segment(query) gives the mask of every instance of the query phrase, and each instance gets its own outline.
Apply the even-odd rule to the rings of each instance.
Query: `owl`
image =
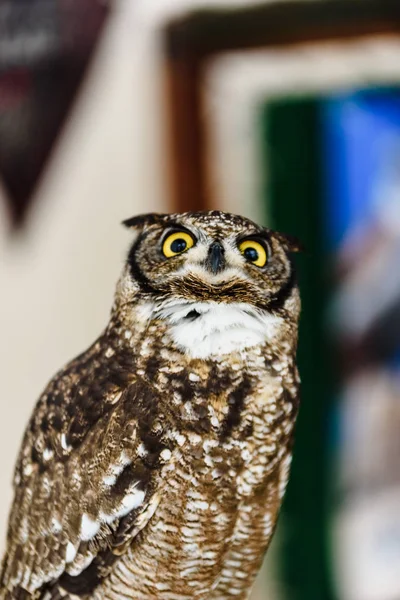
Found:
[[[134,236],[117,290],[109,322],[95,343],[60,371],[43,391],[26,430],[14,476],[15,496],[9,520],[7,544],[0,577],[2,599],[186,600],[247,599],[273,533],[288,477],[298,400],[299,380],[295,361],[300,303],[291,254],[299,249],[296,241],[242,217],[217,211],[176,214],[146,214],[124,222]]]

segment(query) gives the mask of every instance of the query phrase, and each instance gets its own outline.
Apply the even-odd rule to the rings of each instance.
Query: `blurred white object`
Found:
[[[336,578],[340,600],[398,600],[400,593],[400,486],[386,490],[378,495],[355,499],[343,508],[338,517],[335,527],[334,541],[336,560]]]

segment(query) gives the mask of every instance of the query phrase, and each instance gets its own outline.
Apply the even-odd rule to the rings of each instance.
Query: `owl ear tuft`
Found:
[[[160,213],[148,213],[146,214],[137,215],[131,218],[127,219],[122,222],[122,225],[130,229],[141,229],[147,226],[155,224],[164,222],[169,215]]]
[[[278,231],[277,236],[280,242],[284,248],[287,252],[302,252],[306,250],[302,242],[296,237],[289,234],[285,234]]]

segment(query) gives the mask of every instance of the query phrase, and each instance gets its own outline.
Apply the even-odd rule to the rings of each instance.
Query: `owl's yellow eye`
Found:
[[[194,245],[194,240],[192,236],[186,232],[180,231],[176,231],[167,236],[163,243],[162,250],[165,257],[169,258],[175,256],[184,252],[190,248]]]
[[[267,252],[264,246],[260,243],[252,239],[243,241],[239,245],[239,249],[248,262],[250,262],[259,267],[264,267],[267,262],[268,257]]]

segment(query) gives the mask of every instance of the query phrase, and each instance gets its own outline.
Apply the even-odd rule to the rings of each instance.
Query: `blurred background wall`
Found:
[[[303,393],[292,476],[278,531],[251,600],[400,600],[400,543],[400,390],[399,386],[400,296],[400,176],[400,7],[391,0],[307,0],[264,2],[221,0],[127,0],[110,3],[93,0],[48,3],[41,0],[17,3],[1,0],[0,13],[0,346],[3,417],[0,421],[1,500],[0,538],[4,541],[13,467],[25,424],[39,393],[56,370],[93,341],[105,324],[129,237],[119,221],[139,212],[218,208],[234,211],[301,237],[308,251],[298,262],[304,307],[299,354]]]

